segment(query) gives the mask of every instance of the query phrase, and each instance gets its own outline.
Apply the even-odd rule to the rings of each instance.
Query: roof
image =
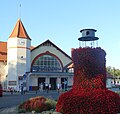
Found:
[[[0,42],[0,61],[7,61],[7,42]]]
[[[30,46],[30,50],[34,49],[35,47],[34,46]]]
[[[67,67],[70,68],[74,68],[74,66],[73,62]]]
[[[7,42],[0,42],[0,61],[7,61]],[[35,47],[33,46],[31,46],[30,49],[31,50]]]
[[[16,37],[20,38],[24,38],[29,39],[31,40],[27,33],[21,20],[19,18],[10,36],[8,37],[11,38]]]
[[[49,40],[46,40],[46,41],[32,49],[31,51],[35,50],[35,49],[40,47],[41,46],[48,45],[52,45],[53,46],[62,53],[67,57],[72,60],[72,58],[59,48]]]
[[[91,30],[95,32],[98,30],[92,29],[83,29],[81,30],[80,31],[80,32],[88,30]]]

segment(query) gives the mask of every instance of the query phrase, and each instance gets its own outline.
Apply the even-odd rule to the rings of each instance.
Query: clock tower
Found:
[[[31,40],[26,31],[21,20],[22,19],[18,19],[18,20],[11,34],[8,39],[7,44],[7,57],[8,73],[8,87],[12,87],[15,88],[20,85],[21,85],[21,81],[22,77],[25,73],[30,71],[30,54],[31,56],[30,52]]]

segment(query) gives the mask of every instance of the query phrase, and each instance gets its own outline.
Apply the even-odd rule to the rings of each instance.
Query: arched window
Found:
[[[37,60],[33,63],[32,70],[33,71],[48,72],[61,72],[62,68],[61,69],[61,65],[59,61],[56,57],[49,55],[45,54],[47,55],[40,56],[39,58],[35,59]]]

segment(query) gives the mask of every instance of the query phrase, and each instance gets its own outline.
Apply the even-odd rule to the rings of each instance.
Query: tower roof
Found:
[[[16,37],[30,39],[31,40],[26,31],[23,24],[22,23],[22,22],[19,18],[10,36],[9,37],[9,38]]]

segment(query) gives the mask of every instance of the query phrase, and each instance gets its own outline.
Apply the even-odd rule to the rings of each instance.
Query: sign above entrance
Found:
[[[10,81],[8,82],[10,86],[12,86],[16,85],[17,82],[15,81]]]
[[[61,71],[61,67],[51,67],[43,66],[45,67],[36,66],[32,66],[32,72],[37,72],[41,71],[48,72],[60,72]]]

